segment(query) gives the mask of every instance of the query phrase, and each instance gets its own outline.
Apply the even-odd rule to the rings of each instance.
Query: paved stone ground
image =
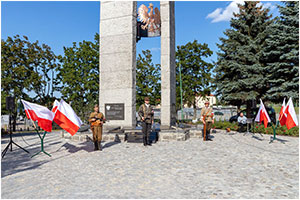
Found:
[[[61,137],[61,133],[49,133],[45,139],[45,150],[51,154],[51,158],[43,154],[32,158],[26,153],[14,146],[12,152],[8,151],[2,160],[1,179],[1,192],[2,198],[67,198],[71,199],[82,198],[187,198],[293,198],[299,199],[299,138],[278,136],[286,141],[284,145],[279,141],[269,144],[270,135],[246,135],[238,134],[232,135],[216,132],[212,142],[204,142],[200,139],[192,138],[186,141],[159,142],[149,147],[145,147],[140,144],[122,142],[122,143],[107,142],[103,144],[105,148],[102,152],[94,152],[92,142],[79,142],[67,140]],[[22,136],[15,136],[13,140],[34,154],[39,150],[39,139],[36,133]],[[3,151],[7,143],[8,138],[2,138],[1,145]]]

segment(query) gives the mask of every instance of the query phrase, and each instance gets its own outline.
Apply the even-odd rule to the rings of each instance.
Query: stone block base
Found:
[[[190,130],[189,132],[190,138],[202,138],[202,130]]]
[[[173,131],[171,130],[167,131],[168,130],[159,132],[159,141],[185,141],[190,138],[189,131]]]

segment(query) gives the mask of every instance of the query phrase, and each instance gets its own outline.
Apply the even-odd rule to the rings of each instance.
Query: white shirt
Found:
[[[247,123],[247,119],[244,115],[243,117],[239,116],[238,119],[238,123],[246,124]]]

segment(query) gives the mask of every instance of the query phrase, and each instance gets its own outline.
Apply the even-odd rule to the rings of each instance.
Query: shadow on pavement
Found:
[[[274,142],[275,141],[277,140],[278,141],[284,144],[286,143],[284,142],[290,142],[287,140],[281,139],[276,137],[276,138],[274,141],[274,137],[272,135],[270,138],[270,143]]]
[[[119,144],[121,143],[119,142],[111,141],[113,142],[109,142],[105,144],[102,148],[105,149],[103,148],[108,148],[114,145]]]
[[[257,140],[261,141],[265,140],[254,135],[251,137]]]
[[[38,168],[42,165],[47,163],[61,158],[67,156],[67,155],[59,157],[54,159],[49,157],[45,155],[47,159],[40,161],[42,160],[36,160],[33,158],[31,158],[32,155],[40,150],[40,146],[38,146],[34,148],[26,149],[32,154],[27,154],[27,153],[19,149],[13,148],[13,151],[8,150],[4,157],[1,161],[1,178],[21,172]],[[43,155],[42,153],[40,156]]]
[[[18,144],[27,150],[29,154],[20,149],[13,144],[13,151],[8,150],[5,155],[1,162],[1,178],[11,175],[26,171],[31,170],[38,168],[42,165],[55,160],[71,155],[71,154],[60,156],[56,158],[50,157],[42,153],[36,157],[30,157],[41,150],[41,144],[36,133],[35,133],[37,138],[35,138],[35,142],[29,145],[26,141],[32,140],[34,138],[30,138],[26,137],[22,142],[22,137],[17,139],[18,138],[12,139]],[[58,138],[48,137],[46,135],[44,142],[44,150],[48,153],[52,154],[58,152],[62,147],[55,151],[51,153],[50,146],[57,146],[63,141],[58,141],[57,142]],[[4,144],[8,144],[8,140],[2,140],[1,143]],[[2,151],[6,146],[7,145],[2,145]],[[27,146],[23,144],[26,142]],[[89,148],[92,149],[92,147]]]
[[[68,143],[66,143],[63,145],[61,146],[64,147],[69,151],[67,152],[73,153],[83,150],[84,150],[88,152],[92,152],[94,147],[93,146],[92,144],[91,146],[91,142],[84,142],[79,144],[84,146],[82,146],[78,147],[67,142]]]

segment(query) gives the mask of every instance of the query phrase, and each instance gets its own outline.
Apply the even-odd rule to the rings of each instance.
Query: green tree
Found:
[[[229,104],[237,105],[239,110],[241,105],[247,104],[247,116],[250,116],[251,100],[258,100],[265,97],[266,92],[270,87],[268,79],[268,72],[265,61],[262,60],[263,53],[263,49],[267,35],[267,28],[273,21],[269,13],[269,9],[263,9],[262,6],[257,7],[258,1],[245,1],[244,5],[239,4],[239,14],[234,13],[234,18],[231,19],[230,24],[231,28],[226,30],[224,33],[228,38],[220,38],[222,44],[217,44],[220,50],[218,53],[218,58],[215,69],[216,77],[217,94],[221,96],[221,100]]]
[[[152,55],[149,49],[145,51],[142,51],[142,56],[140,53],[137,58],[136,75],[136,104],[137,108],[142,104],[144,103],[144,97],[148,96],[150,99],[150,103],[155,105],[159,103],[161,98],[161,94],[160,73],[160,65],[158,64],[154,65],[152,59]]]
[[[180,86],[179,67],[180,64],[181,68],[182,86],[183,96],[183,103],[194,107],[194,119],[196,116],[196,101],[195,97],[200,95],[203,96],[209,95],[211,91],[211,87],[212,79],[211,71],[214,65],[204,60],[214,53],[209,49],[207,44],[201,44],[196,40],[192,41],[194,42],[189,42],[185,45],[177,46],[176,57],[176,93],[180,94]],[[176,96],[176,103],[177,111],[181,106],[180,95],[177,95]]]
[[[80,118],[84,121],[86,121],[88,117],[88,113],[92,111],[94,104],[97,104],[99,100],[99,34],[97,33],[94,38],[94,42],[88,41],[79,42],[79,46],[74,42],[72,47],[64,47],[64,56],[59,56],[59,60],[61,64],[58,69],[57,79],[61,82],[60,90],[63,99],[67,102],[71,102],[71,106]]]
[[[279,11],[281,15],[276,20],[268,29],[269,32],[268,37],[266,40],[266,46],[264,50],[263,59],[267,64],[267,68],[270,73],[268,77],[270,81],[270,87],[268,91],[266,96],[270,100],[274,102],[282,102],[283,97],[291,97],[299,101],[299,55],[299,1],[286,1],[282,7],[278,5]]]
[[[16,96],[16,106],[20,99],[32,101],[46,106],[51,100],[51,95],[55,89],[55,83],[53,83],[53,79],[49,75],[50,71],[54,71],[56,67],[56,57],[49,46],[45,45],[46,44],[39,45],[38,41],[31,43],[25,35],[22,39],[18,34],[12,38],[8,37],[6,40],[1,40],[1,99],[1,114],[7,114],[8,112],[5,105],[7,96]],[[15,130],[17,111],[17,105],[16,108],[12,113],[13,119],[13,130]]]

